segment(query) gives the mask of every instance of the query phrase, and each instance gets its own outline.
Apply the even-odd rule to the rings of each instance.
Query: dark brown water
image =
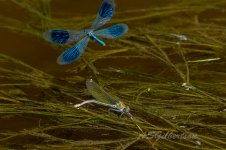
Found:
[[[202,135],[212,134],[220,140],[225,133],[222,128],[218,128],[216,127],[225,125],[225,114],[219,115],[218,112],[225,112],[225,91],[226,85],[225,81],[226,66],[225,61],[226,23],[225,2],[213,3],[213,8],[206,2],[180,2],[176,0],[115,0],[116,6],[116,13],[113,18],[106,26],[110,25],[120,19],[129,26],[129,32],[122,39],[106,40],[107,46],[103,47],[92,41],[87,48],[88,54],[85,53],[80,60],[68,65],[58,65],[55,61],[62,51],[68,48],[68,46],[54,46],[46,41],[40,36],[45,29],[41,25],[41,19],[36,16],[37,14],[10,1],[4,0],[0,0],[0,38],[1,44],[0,53],[12,57],[48,74],[51,76],[44,75],[40,78],[46,77],[53,82],[68,88],[64,88],[51,84],[45,83],[50,80],[40,82],[40,87],[33,83],[28,86],[23,86],[17,85],[10,87],[3,84],[24,83],[24,79],[11,80],[4,77],[0,78],[1,91],[19,90],[19,92],[12,96],[34,100],[40,102],[34,109],[42,108],[42,102],[52,102],[58,105],[67,105],[61,111],[65,111],[65,114],[70,114],[69,109],[67,104],[80,102],[79,100],[85,98],[89,98],[85,90],[85,79],[90,77],[95,78],[101,78],[113,83],[113,87],[108,90],[123,97],[130,97],[131,101],[125,100],[133,106],[140,106],[131,109],[135,114],[147,122],[163,128],[174,128],[162,120],[158,118],[157,112],[162,116],[167,115],[168,108],[172,114],[175,108],[171,104],[178,104],[178,108],[174,114],[179,114],[183,121],[178,120],[178,122],[171,121],[176,124],[182,124],[190,118],[196,126],[188,123],[188,128]],[[76,29],[77,26],[82,27],[86,27],[90,26],[92,21],[97,13],[101,4],[101,0],[52,0],[50,3],[50,14],[53,19],[57,20],[57,23],[49,26],[54,26],[65,29]],[[63,116],[40,115],[31,113],[22,113],[17,115],[8,113],[2,113],[0,119],[0,133],[10,132],[16,132],[20,133],[25,130],[36,128],[40,126],[51,126],[61,124],[56,118]],[[151,50],[160,48],[164,49],[173,63],[186,75],[186,70],[183,64],[183,60],[174,49],[184,48],[186,59],[191,60],[195,60],[220,57],[220,61],[212,61],[204,63],[195,63],[190,65],[190,70],[191,82],[200,87],[203,91],[197,91],[189,93],[183,92],[186,90],[178,88],[184,82],[179,74],[170,65],[166,65],[151,55],[147,55],[143,50],[138,54],[139,48],[130,43],[137,43],[151,51]],[[113,140],[128,136],[123,134],[118,134],[117,130],[112,132],[89,129],[85,130],[81,128],[75,134],[72,128],[63,128],[58,130],[54,129],[45,132],[49,134],[64,139],[68,139],[76,141],[87,139]],[[24,144],[43,144],[42,138],[26,136],[22,135],[5,142],[1,140],[4,136],[0,136],[0,147],[20,149]],[[128,47],[128,51],[114,54],[99,60],[92,64],[88,63],[85,69],[77,67],[92,58],[92,50],[105,53],[106,50],[123,49]],[[167,83],[167,87],[162,87],[153,85],[154,93],[144,93],[141,97],[142,101],[132,101],[132,99],[140,94],[137,93],[144,89],[142,85],[161,84]],[[191,41],[182,43],[181,47],[175,44],[178,40],[169,36],[170,32],[177,33],[182,33],[191,36]],[[19,70],[21,66],[8,63],[0,63],[0,68],[6,68],[14,71]],[[146,42],[149,34],[160,47],[156,48],[153,43]],[[207,131],[208,124],[212,124],[218,129],[213,131]],[[145,110],[151,110],[156,105],[157,111],[152,110],[155,115],[151,116],[149,111],[146,114]],[[47,112],[57,112],[57,106],[48,106],[51,108]],[[203,114],[205,108],[214,112],[212,118],[211,114]],[[141,142],[136,142],[140,146],[145,145],[144,149],[151,148]],[[94,120],[93,126],[101,124],[98,119]],[[151,12],[158,14],[146,18],[145,16]],[[123,82],[127,83],[133,82],[138,86],[122,84]],[[124,56],[136,56],[138,55],[142,56],[137,58],[127,58]],[[33,102],[26,102],[26,107],[32,106]],[[218,146],[221,148],[226,145],[222,141]],[[76,68],[82,72],[69,72]],[[97,69],[97,75],[92,68],[93,64]],[[0,105],[7,103],[0,98]],[[99,109],[90,105],[89,110]],[[179,106],[184,106],[186,110],[182,110]],[[76,116],[77,110],[71,110]],[[199,128],[199,123],[206,125]],[[203,147],[213,148],[207,144]],[[74,117],[64,117],[69,120]],[[131,135],[134,130],[131,125]],[[131,148],[136,149],[135,143]],[[6,94],[0,93],[3,98]],[[65,80],[70,77],[70,82]],[[27,69],[21,69],[26,73]],[[113,90],[119,88],[119,92]],[[53,140],[49,143],[54,145]],[[135,91],[130,93],[129,89]],[[26,95],[21,94],[22,90]],[[127,13],[131,11],[136,11],[132,13]],[[165,106],[161,108],[161,104]],[[87,117],[83,117],[85,121]],[[148,13],[145,10],[149,9]],[[33,3],[38,2],[34,0]],[[134,18],[130,20],[127,18]]]
[[[2,37],[2,43],[1,53],[9,55],[25,62],[36,68],[46,71],[50,73],[55,70],[59,70],[70,67],[72,66],[60,66],[56,63],[56,59],[60,52],[51,48],[49,43],[48,43],[41,38],[37,38],[21,34],[15,33],[11,33],[13,32],[3,29],[0,30]],[[85,17],[97,14],[102,0],[68,0],[64,1],[54,0],[51,3],[51,15],[55,18],[62,18],[81,17],[79,16]],[[142,9],[153,8],[168,5],[173,2],[166,1],[162,1],[154,2],[147,0],[124,0],[122,1],[116,0],[116,14],[114,18],[117,19],[118,15],[117,16],[117,11],[127,11],[137,9]],[[2,1],[1,8],[1,14],[10,17],[21,20],[24,20],[24,24],[30,25],[28,24],[33,21],[27,12],[23,9],[19,8],[14,4],[8,1]],[[143,23],[131,22],[130,26],[134,27],[133,24],[141,24]],[[60,48],[61,51],[65,48]],[[73,23],[76,24],[76,22]]]

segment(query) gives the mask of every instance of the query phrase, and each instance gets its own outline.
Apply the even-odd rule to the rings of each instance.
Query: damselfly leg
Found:
[[[110,116],[112,110],[112,112],[119,112],[119,113],[122,113],[120,114],[121,117],[121,115],[123,112],[120,110],[116,108],[110,108],[108,109],[108,113]],[[122,118],[120,117],[120,118]]]

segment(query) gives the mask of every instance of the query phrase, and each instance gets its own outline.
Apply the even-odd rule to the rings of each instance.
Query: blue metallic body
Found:
[[[93,32],[89,32],[87,35],[89,36],[91,40],[95,40],[97,42],[102,46],[106,46],[106,44],[101,40],[94,35]]]

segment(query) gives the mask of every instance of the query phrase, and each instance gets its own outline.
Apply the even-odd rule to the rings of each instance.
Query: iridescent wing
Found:
[[[57,44],[69,44],[79,39],[80,38],[84,37],[87,34],[83,31],[85,30],[73,30],[75,31],[71,30],[48,30],[43,33],[43,35],[44,39],[52,43]]]
[[[98,36],[105,38],[117,38],[121,36],[126,33],[127,33],[128,29],[128,26],[125,24],[117,24],[115,25],[114,25],[110,27],[100,30],[94,32],[95,35]]]
[[[115,7],[114,2],[114,0],[103,0],[103,2],[100,9],[98,14],[91,28],[93,30],[94,30],[100,27],[110,20],[113,16]]]
[[[111,96],[106,92],[96,83],[91,79],[87,79],[89,80],[86,80],[86,86],[90,94],[92,94],[93,97],[98,101],[105,103],[114,105],[119,101],[118,99]]]
[[[90,38],[88,37],[89,36],[85,37],[82,39],[74,46],[65,51],[59,56],[57,60],[58,64],[61,64],[62,65],[71,63],[76,60],[83,54],[84,50],[87,46]]]

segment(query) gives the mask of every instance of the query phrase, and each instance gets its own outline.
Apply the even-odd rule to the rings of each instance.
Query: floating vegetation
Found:
[[[117,11],[118,7],[123,8],[123,2],[117,2],[116,12],[115,16],[109,23],[125,22],[130,28],[129,33],[119,39],[111,40],[104,49],[97,44],[93,43],[79,60],[68,66],[54,65],[57,55],[70,46],[57,46],[48,45],[42,38],[43,31],[54,28],[69,29],[81,29],[91,24],[97,12],[77,15],[74,11],[65,11],[71,7],[61,6],[63,10],[58,10],[60,3],[53,0],[2,0],[0,6],[8,6],[16,10],[9,13],[6,7],[1,9],[1,17],[0,27],[3,39],[0,55],[0,149],[54,149],[58,148],[63,150],[72,149],[226,149],[226,139],[226,101],[225,97],[226,81],[225,45],[226,41],[226,16],[224,7],[226,3],[224,0],[212,1],[208,0],[198,1],[193,0],[173,1],[167,4],[155,4],[134,9],[129,9],[122,11]],[[109,94],[119,97],[130,109],[133,119],[126,117],[119,118],[117,113],[106,114],[106,107],[93,104],[85,105],[79,109],[75,109],[74,105],[93,98],[89,93],[85,85],[86,79],[94,79],[100,87]],[[47,51],[56,52],[48,57],[40,57],[47,55]],[[87,9],[93,5],[87,3]],[[39,56],[32,54],[37,51]],[[26,54],[21,57],[16,54]],[[78,2],[69,5],[75,6]],[[130,1],[131,5],[136,1]],[[16,41],[10,40],[16,37]],[[146,0],[140,2],[145,4]]]

